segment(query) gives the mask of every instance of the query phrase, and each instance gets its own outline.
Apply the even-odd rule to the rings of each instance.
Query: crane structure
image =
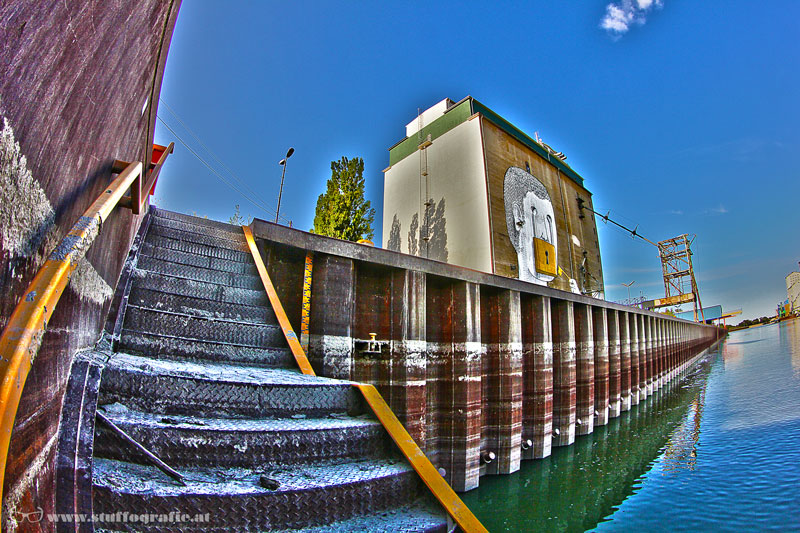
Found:
[[[600,217],[606,223],[610,222],[630,234],[633,238],[637,237],[658,248],[662,266],[662,272],[665,289],[665,297],[641,303],[646,309],[653,309],[678,305],[685,303],[692,302],[694,307],[694,322],[705,322],[704,310],[701,303],[699,291],[693,270],[691,245],[697,235],[683,234],[679,236],[656,243],[638,233],[638,225],[631,229],[609,218],[610,213],[602,214],[587,206],[583,200],[577,197],[578,206],[581,211],[585,209]]]
[[[653,308],[663,307],[692,302],[694,307],[694,322],[705,321],[704,313],[693,269],[691,245],[696,237],[695,235],[684,234],[673,238],[660,241],[657,244],[662,265],[662,272],[665,289],[665,298],[653,300]]]

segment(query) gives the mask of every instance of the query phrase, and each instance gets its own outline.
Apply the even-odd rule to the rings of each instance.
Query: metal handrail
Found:
[[[24,385],[42,342],[49,320],[77,265],[100,232],[103,223],[118,205],[130,208],[135,214],[140,211],[166,157],[174,149],[171,143],[155,165],[150,165],[151,171],[144,189],[140,186],[144,176],[142,162],[125,163],[124,168],[112,168],[120,174],[93,203],[78,220],[54,250],[38,272],[15,308],[0,338],[0,514],[2,510],[3,484],[12,431]],[[124,196],[129,188],[132,195]],[[145,194],[143,200],[140,195],[143,189]]]

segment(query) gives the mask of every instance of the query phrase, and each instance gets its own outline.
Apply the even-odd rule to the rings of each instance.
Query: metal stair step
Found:
[[[181,313],[201,317],[235,320],[242,322],[261,324],[277,324],[277,319],[271,307],[265,306],[244,305],[228,302],[222,302],[201,298],[151,290],[135,286],[131,290],[128,301],[129,305]]]
[[[254,290],[265,289],[259,276],[244,274],[240,274],[181,264],[140,255],[137,265],[137,270],[144,270],[181,278],[214,283],[229,286]]]
[[[448,533],[447,515],[438,504],[430,501],[432,498],[423,497],[410,505],[390,508],[379,512],[317,527],[306,528],[302,530],[307,533],[348,533],[356,531],[375,533]]]
[[[130,331],[165,336],[173,336],[189,339],[263,348],[270,347],[287,347],[285,338],[279,326],[270,324],[253,324],[212,317],[202,317],[162,310],[140,307],[128,304],[122,332]]]
[[[221,363],[249,364],[261,367],[291,369],[296,368],[296,363],[289,348],[276,346],[260,347],[244,346],[212,340],[201,340],[168,335],[139,332],[127,329],[122,332],[119,342],[119,348],[128,352],[170,360],[190,360]]]
[[[379,458],[387,453],[385,433],[379,422],[373,418],[340,416],[319,418],[283,418],[249,419],[206,418],[194,416],[169,416],[132,410],[117,403],[101,407],[100,411],[119,427],[171,466],[247,466],[309,464],[322,464],[351,459]],[[146,463],[143,457],[137,457],[130,446],[99,424],[94,449],[95,456],[140,463]]]
[[[244,241],[243,229],[240,226],[231,225],[218,222],[214,224],[209,224],[210,220],[197,217],[181,220],[160,215],[164,212],[160,212],[153,217],[152,224],[156,225],[160,227],[170,228],[186,232],[190,232],[240,242]],[[203,223],[204,220],[208,222]]]
[[[257,269],[255,265],[252,261],[250,263],[221,259],[210,256],[175,250],[158,246],[145,242],[142,246],[140,252],[140,257],[149,257],[164,261],[168,261],[179,264],[241,274],[258,275]]]
[[[180,213],[152,206],[150,212],[153,217],[160,220],[165,219],[187,223],[206,228],[214,228],[231,232],[242,231],[240,226],[232,225],[228,223],[202,217]]]
[[[225,260],[234,261],[252,264],[253,260],[252,256],[249,250],[245,251],[234,250],[226,248],[221,248],[213,245],[201,244],[193,242],[181,240],[179,235],[172,237],[167,237],[153,234],[149,231],[145,239],[145,243],[167,249],[200,255],[204,255]]]
[[[149,241],[150,236],[165,237],[186,242],[227,249],[242,252],[249,253],[249,249],[243,237],[241,242],[228,239],[215,237],[197,233],[151,224],[145,241]]]
[[[133,409],[145,412],[210,417],[247,417],[251,418],[288,417],[301,414],[310,417],[322,417],[337,413],[362,414],[365,408],[362,399],[349,382],[314,376],[304,375],[292,370],[200,362],[157,359],[117,352],[106,365],[101,383],[100,404],[119,402]]]
[[[127,511],[140,513],[163,514],[175,513],[198,517],[199,521],[171,525],[175,530],[215,532],[240,531],[258,531],[322,526],[403,506],[415,501],[421,482],[415,472],[403,462],[391,460],[371,460],[322,466],[271,467],[266,465],[259,469],[229,468],[197,468],[180,470],[185,480],[185,486],[179,485],[154,467],[98,458],[93,463],[94,514],[110,515]],[[131,527],[138,531],[164,531],[165,525],[155,522],[148,524],[108,524],[113,529]],[[262,487],[262,476],[276,482],[278,486],[273,489]],[[105,524],[95,523],[101,529]]]
[[[170,276],[144,270],[135,269],[132,275],[132,287],[190,297],[234,304],[265,306],[269,305],[268,298],[264,289],[256,290],[217,284],[218,283],[200,281]]]

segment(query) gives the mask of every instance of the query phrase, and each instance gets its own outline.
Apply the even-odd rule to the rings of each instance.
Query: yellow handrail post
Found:
[[[295,359],[302,373],[308,375],[316,375],[307,358],[305,351],[300,344],[298,338],[291,325],[271,280],[255,243],[251,229],[246,226],[242,226],[243,231],[248,245],[256,265],[260,277],[267,293],[269,299],[288,344]]]
[[[2,512],[2,489],[11,435],[21,395],[28,375],[39,349],[51,316],[78,262],[99,233],[102,225],[127,190],[142,174],[142,162],[130,163],[84,213],[52,253],[29,285],[24,295],[15,308],[0,338],[0,512]]]

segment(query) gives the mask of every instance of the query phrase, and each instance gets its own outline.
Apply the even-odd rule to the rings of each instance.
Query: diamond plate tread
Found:
[[[151,225],[147,233],[146,241],[150,241],[150,236],[165,237],[191,243],[249,253],[249,249],[243,238],[241,242],[208,236],[203,234],[184,231],[177,229],[155,225]]]
[[[200,524],[184,523],[165,526],[161,524],[108,524],[115,529],[144,531],[259,531],[320,526],[407,505],[416,499],[421,483],[415,472],[406,463],[390,460],[372,460],[321,466],[271,467],[267,465],[260,469],[226,468],[179,469],[187,484],[182,487],[154,467],[96,458],[93,467],[94,513],[110,515],[121,512],[164,514],[176,512],[192,516],[208,514],[209,521]],[[259,483],[262,474],[278,482],[280,486],[274,490],[263,488]]]
[[[252,261],[249,263],[222,259],[210,256],[175,250],[158,246],[149,243],[145,243],[141,246],[140,253],[140,257],[146,256],[156,259],[185,265],[241,274],[258,275],[257,269],[255,265]]]
[[[133,274],[132,287],[209,300],[237,304],[265,306],[269,305],[268,297],[263,287],[259,290],[246,289],[187,279],[168,276],[142,270],[134,270]]]
[[[186,265],[161,260],[146,256],[140,256],[137,265],[137,269],[155,272],[160,274],[189,279],[254,290],[264,290],[264,286],[259,276],[244,274],[239,274],[206,268]]]
[[[149,412],[215,417],[277,417],[305,414],[309,416],[324,416],[334,413],[360,413],[365,409],[359,395],[349,382],[302,374],[295,370],[265,368],[149,358],[117,352],[105,367],[101,384],[100,404],[120,402],[133,409]]]
[[[240,322],[256,324],[278,324],[274,311],[267,306],[241,305],[229,302],[221,302],[207,299],[150,290],[134,286],[131,290],[128,301],[130,305],[174,312],[200,317],[234,320]]]
[[[120,403],[103,406],[99,409],[119,427],[171,466],[245,466],[313,464],[340,462],[344,459],[377,459],[387,453],[384,429],[378,421],[366,415],[359,417],[289,418],[246,419],[206,418],[191,416],[168,416],[131,410]],[[100,425],[96,434],[94,456],[140,463],[148,462],[142,457],[136,457],[129,445]]]
[[[304,528],[305,533],[348,533],[357,531],[375,533],[447,533],[448,529],[447,515],[439,506],[430,502],[427,498],[423,498],[408,506],[388,509],[372,514],[318,527]],[[282,530],[286,533],[297,530]]]
[[[203,255],[226,260],[250,264],[254,261],[249,250],[246,252],[224,248],[220,248],[213,245],[200,244],[181,240],[179,236],[167,237],[151,234],[149,231],[144,242],[162,248],[200,255]]]
[[[222,226],[196,223],[196,218],[191,221],[177,220],[172,218],[162,217],[157,215],[152,218],[152,224],[161,227],[170,228],[186,232],[190,232],[239,242],[244,240],[243,230],[240,226],[226,225]]]
[[[156,310],[128,304],[125,314],[123,332],[127,330],[145,334],[150,334],[168,337],[174,336],[186,339],[263,348],[271,347],[284,348],[288,346],[280,326],[269,324],[253,324],[209,317],[202,317],[162,310]]]
[[[191,360],[220,363],[248,364],[262,367],[292,369],[296,369],[297,365],[289,347],[254,347],[214,341],[209,341],[148,333],[144,333],[129,329],[124,329],[120,337],[119,348],[130,353],[156,357],[160,359],[185,360]]]
[[[201,228],[214,228],[226,231],[233,232],[237,231],[242,234],[241,226],[233,225],[228,223],[206,218],[194,216],[167,210],[162,208],[151,207],[151,214],[154,218],[173,220],[195,225]]]

